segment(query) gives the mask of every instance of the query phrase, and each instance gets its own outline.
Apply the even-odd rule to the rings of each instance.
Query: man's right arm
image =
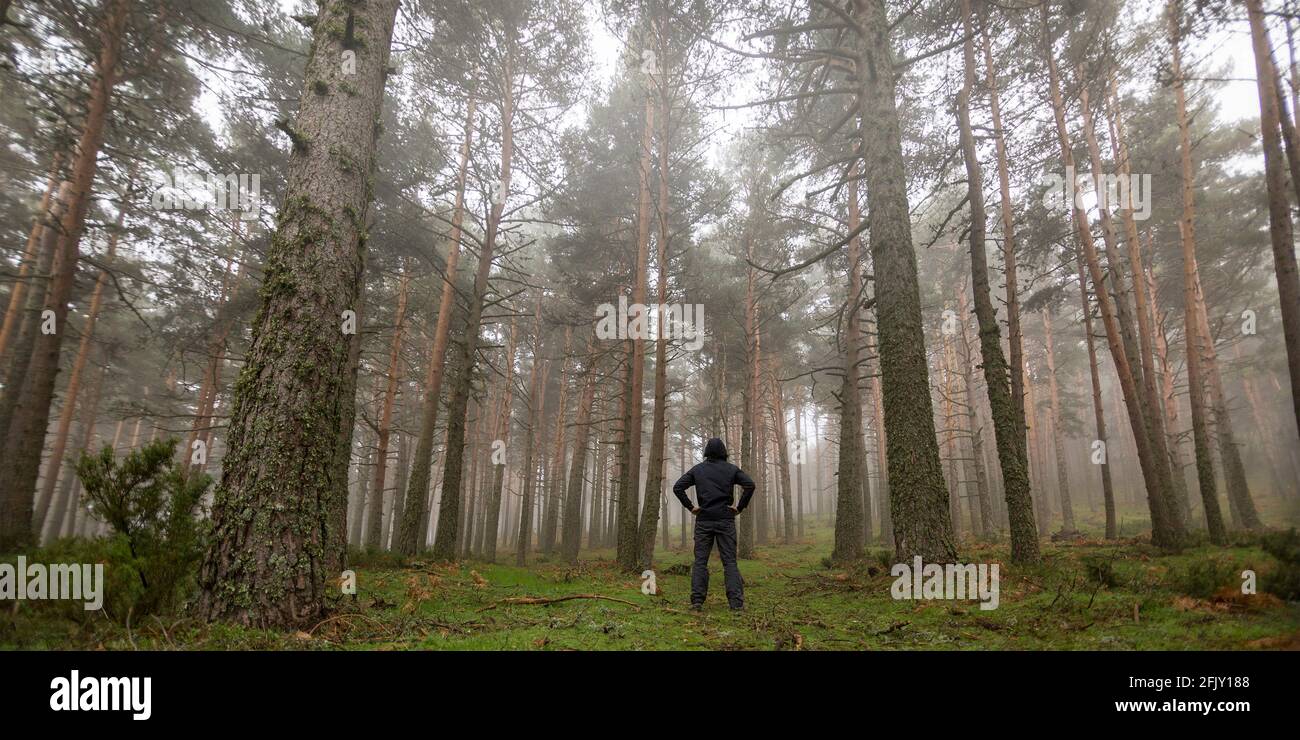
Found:
[[[695,482],[692,469],[685,472],[676,482],[673,487],[673,493],[685,508],[693,511],[696,507],[691,502],[689,498],[686,494],[686,490],[694,486]]]
[[[743,471],[737,466],[733,484],[741,486],[742,490],[742,495],[736,507],[737,513],[743,512],[750,502],[755,492],[756,485],[752,478]]]

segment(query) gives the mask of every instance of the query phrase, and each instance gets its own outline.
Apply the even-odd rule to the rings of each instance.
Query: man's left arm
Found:
[[[694,511],[696,507],[690,500],[686,494],[686,490],[694,486],[695,482],[692,469],[685,472],[677,481],[673,487],[673,493],[685,508],[689,510]]]

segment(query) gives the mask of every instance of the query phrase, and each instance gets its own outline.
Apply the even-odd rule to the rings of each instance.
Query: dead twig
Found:
[[[510,597],[478,610],[480,612],[496,609],[499,605],[547,605],[571,600],[584,599],[590,599],[612,601],[628,605],[640,612],[640,606],[632,602],[622,599],[596,594],[574,594],[558,597],[549,598],[539,597]]]

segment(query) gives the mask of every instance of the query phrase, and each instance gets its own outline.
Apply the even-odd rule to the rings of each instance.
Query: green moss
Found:
[[[757,558],[740,562],[746,582],[747,610],[734,615],[725,608],[718,559],[713,558],[710,598],[701,614],[687,611],[690,554],[684,550],[659,551],[655,560],[661,597],[642,595],[637,578],[618,572],[611,550],[584,551],[577,567],[538,558],[524,568],[476,561],[447,565],[380,554],[349,559],[358,576],[358,599],[345,598],[327,585],[326,595],[337,616],[303,641],[292,634],[188,622],[166,634],[150,624],[135,628],[132,637],[139,648],[246,649],[787,649],[1097,649],[1101,650],[1234,649],[1274,646],[1300,632],[1300,605],[1268,601],[1258,608],[1227,611],[1190,605],[1172,575],[1204,561],[1221,561],[1270,573],[1280,564],[1254,544],[1230,548],[1197,547],[1169,556],[1141,543],[1043,544],[1044,563],[1027,569],[1011,566],[1005,544],[967,545],[961,556],[969,562],[1001,562],[1000,608],[983,612],[975,602],[893,600],[888,593],[893,580],[878,552],[848,568],[826,570],[820,562],[830,551],[831,529],[817,523],[805,539],[790,546],[758,547]],[[77,648],[102,644],[109,649],[131,649],[125,632],[92,619],[78,626],[24,609],[11,616],[6,609],[0,620],[0,640],[23,647]],[[548,605],[510,605],[504,599],[526,595],[545,597],[595,593],[629,602],[579,599]],[[1104,581],[1096,577],[1097,561],[1111,563]],[[504,551],[499,560],[514,560]]]
[[[283,118],[275,120],[275,126],[286,134],[290,139],[295,153],[305,154],[310,150],[311,138],[293,126],[287,118]]]

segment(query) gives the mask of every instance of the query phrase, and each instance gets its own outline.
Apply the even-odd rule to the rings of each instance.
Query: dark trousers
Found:
[[[707,595],[709,579],[708,562],[715,542],[723,565],[727,599],[732,608],[743,608],[743,581],[737,565],[737,535],[735,519],[713,520],[696,520],[694,526],[695,557],[692,572],[691,604],[703,604]]]

